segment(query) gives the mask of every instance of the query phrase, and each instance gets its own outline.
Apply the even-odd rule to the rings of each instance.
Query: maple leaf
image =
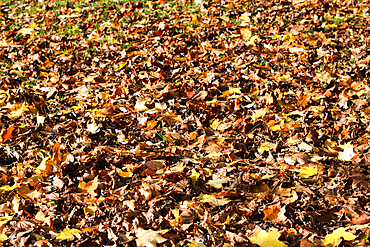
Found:
[[[284,243],[278,240],[281,234],[279,232],[275,231],[265,232],[267,231],[262,230],[262,231],[258,233],[254,236],[253,237],[249,237],[249,240],[254,244],[256,244],[262,247],[272,247],[270,246],[277,247],[282,247],[286,246]]]
[[[138,247],[156,247],[157,245],[158,244],[166,241],[168,240],[164,238],[156,231],[150,230],[152,229],[146,230],[142,228],[138,228],[136,235],[137,238],[136,241]]]
[[[266,216],[262,219],[265,221],[270,222],[283,222],[286,220],[286,216],[284,215],[286,211],[285,206],[281,208],[282,207],[278,204],[279,205],[273,205],[266,207],[263,211],[265,215]]]
[[[77,229],[64,228],[66,229],[63,229],[63,231],[59,233],[56,237],[57,240],[68,240],[73,236],[77,236],[75,237],[79,238],[82,236],[79,234],[83,233],[79,230]]]
[[[327,235],[325,238],[324,243],[324,245],[328,245],[330,244],[337,247],[338,239],[342,238],[348,241],[353,240],[358,236],[351,234],[353,233],[346,232],[346,230],[347,228],[340,227],[332,233]]]

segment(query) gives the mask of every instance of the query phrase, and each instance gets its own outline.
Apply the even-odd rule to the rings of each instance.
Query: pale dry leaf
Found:
[[[142,228],[138,228],[136,235],[137,239],[136,238],[136,243],[138,247],[155,247],[158,245],[157,244],[165,242],[168,239],[163,238],[157,231],[150,230],[152,229],[146,230]]]

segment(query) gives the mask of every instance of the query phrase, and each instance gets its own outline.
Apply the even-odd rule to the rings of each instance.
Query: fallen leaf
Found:
[[[2,130],[1,135],[1,143],[3,143],[7,141],[8,140],[14,136],[12,135],[13,129],[13,125],[10,125],[8,129],[5,131],[6,130]]]
[[[317,167],[301,167],[301,168],[298,172],[300,173],[297,175],[303,178],[306,178],[317,175],[318,170]]]
[[[343,152],[339,152],[338,155],[338,159],[342,161],[349,161],[353,159],[356,155],[353,150],[353,145],[349,144],[351,143],[346,143],[344,147],[344,151]]]
[[[198,180],[200,176],[200,172],[199,174],[195,169],[192,169],[192,174],[189,176],[191,179],[194,186]]]
[[[324,243],[324,245],[330,245],[337,246],[338,240],[338,239],[342,238],[347,241],[355,240],[354,239],[358,236],[351,234],[353,233],[346,232],[346,230],[347,228],[340,227],[332,233],[327,235],[325,238]]]
[[[97,196],[97,193],[95,191],[97,188],[99,183],[98,182],[98,177],[95,177],[94,180],[90,181],[86,183],[85,182],[81,180],[79,183],[79,184],[78,188],[85,192],[86,192],[93,196]]]
[[[164,242],[168,239],[163,238],[157,231],[150,230],[152,229],[146,230],[142,228],[138,228],[136,235],[137,239],[136,238],[136,243],[138,247],[156,247],[158,243],[159,244]]]
[[[6,216],[0,217],[0,226],[4,225],[5,224],[9,221],[13,219],[13,215],[11,216]]]
[[[66,229],[63,229],[63,231],[59,233],[56,237],[57,240],[68,240],[73,236],[77,236],[75,237],[79,238],[82,236],[79,234],[83,233],[79,230],[77,229],[64,228]]]
[[[285,206],[281,208],[280,204],[275,204],[277,205],[272,205],[265,207],[265,209],[263,211],[265,215],[263,219],[264,221],[269,222],[283,222],[286,220],[285,211],[286,213]]]
[[[227,178],[224,178],[226,179],[222,179],[210,180],[208,183],[209,186],[219,189],[222,188],[223,184],[228,182],[231,179]]]
[[[286,246],[284,243],[278,240],[281,234],[279,232],[275,231],[265,232],[267,231],[262,230],[254,236],[253,237],[249,237],[249,240],[254,244],[256,244],[262,247],[282,247]]]
[[[259,153],[263,153],[265,151],[269,151],[273,149],[276,145],[277,144],[269,142],[265,142],[261,144],[260,145],[257,150],[258,150]]]
[[[195,240],[190,240],[190,243],[187,244],[188,247],[206,247],[206,245],[202,244],[204,243],[193,241]]]

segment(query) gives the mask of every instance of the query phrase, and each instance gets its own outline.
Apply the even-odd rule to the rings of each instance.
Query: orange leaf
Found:
[[[85,182],[81,180],[79,184],[78,188],[92,195],[93,196],[97,196],[97,193],[94,191],[97,189],[98,185],[98,177],[95,177],[94,180],[90,181],[86,183]]]
[[[13,125],[11,125],[7,130],[6,132],[1,134],[1,138],[2,138],[1,142],[3,143],[10,139],[12,137],[13,137],[12,133],[13,129]]]
[[[285,209],[285,205],[282,209],[279,203],[276,205],[272,205],[268,207],[266,207],[263,211],[265,215],[266,216],[262,219],[265,221],[270,222],[277,222],[281,221],[285,222],[286,218],[284,214],[286,210]]]

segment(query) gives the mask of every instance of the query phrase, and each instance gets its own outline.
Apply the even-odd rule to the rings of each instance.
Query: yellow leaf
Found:
[[[180,210],[176,208],[174,209],[171,210],[171,211],[173,215],[175,218],[174,220],[170,220],[170,223],[172,227],[177,227],[179,223],[180,219]]]
[[[199,22],[197,15],[198,14],[194,14],[192,18],[192,22],[193,24]]]
[[[189,177],[191,178],[193,185],[195,185],[198,180],[200,176],[200,174],[194,169],[193,168],[192,173]]]
[[[135,105],[135,109],[139,111],[145,111],[150,109],[146,106],[146,103],[149,101],[146,99],[142,99],[144,100],[138,100]]]
[[[291,80],[291,78],[289,74],[288,74],[281,76],[277,76],[277,79],[281,82],[286,82],[290,80]]]
[[[219,124],[219,120],[218,119],[215,119],[211,120],[211,123],[210,128],[214,130],[217,130],[217,128]]]
[[[232,88],[222,93],[222,97],[227,97],[234,94],[241,94],[241,92],[240,88]]]
[[[13,216],[14,215],[10,216],[6,216],[0,217],[0,226],[4,225],[5,224],[9,221],[12,220]]]
[[[114,71],[118,71],[122,69],[122,68],[126,66],[127,62],[122,62],[117,65],[113,65],[114,69]]]
[[[197,242],[193,240],[189,240],[192,242],[190,243],[188,243],[187,246],[190,247],[205,247],[207,246],[202,243],[198,242]]]
[[[258,40],[258,36],[254,35],[256,36],[252,36],[249,41],[245,43],[246,46],[253,45],[251,46],[256,46],[255,42],[254,42],[257,38]]]
[[[250,17],[249,19],[248,13],[245,13],[240,16],[240,20],[244,21],[245,22],[250,22]]]
[[[56,239],[59,240],[69,240],[72,236],[76,236],[78,238],[82,237],[81,236],[81,231],[77,229],[75,229],[65,228],[64,230],[57,235]]]
[[[147,125],[147,129],[150,130],[154,128],[155,128],[156,124],[157,126],[157,121],[153,120],[152,120],[148,122]]]
[[[16,188],[16,184],[12,185],[14,186],[5,185],[0,187],[0,193],[14,190]]]
[[[297,175],[303,178],[308,178],[308,177],[317,175],[317,171],[318,171],[317,167],[302,167],[298,172],[300,173]]]
[[[119,168],[118,175],[124,178],[127,178],[132,177],[133,173],[129,172],[125,172],[120,169]]]
[[[165,242],[168,239],[163,238],[158,232],[159,231],[147,230],[146,230],[142,228],[138,228],[138,230],[136,234],[137,240],[136,238],[136,243],[138,247],[155,247],[158,245],[157,244]]]
[[[353,240],[358,236],[351,234],[353,233],[346,232],[346,228],[340,227],[331,234],[328,234],[325,238],[324,243],[325,247],[326,245],[330,245],[337,246],[337,242],[339,238],[342,238],[348,241]]]
[[[266,112],[266,110],[265,109],[261,109],[259,110],[255,110],[252,116],[253,123],[254,122],[255,122],[260,118],[264,116],[265,116]]]
[[[268,128],[270,129],[268,130],[272,131],[276,131],[281,130],[281,129],[280,125],[274,125]]]
[[[267,231],[262,230],[262,231],[258,233],[254,236],[249,238],[250,241],[254,244],[256,244],[262,247],[271,247],[269,246],[278,247],[282,247],[286,246],[284,243],[278,240],[281,234],[279,232],[275,231],[265,232]]]
[[[274,148],[276,144],[274,143],[269,142],[265,142],[263,143],[259,146],[257,150],[258,150],[259,153],[263,153],[265,151],[269,151]]]
[[[4,233],[0,233],[0,243],[1,243],[7,240],[8,238]]]

